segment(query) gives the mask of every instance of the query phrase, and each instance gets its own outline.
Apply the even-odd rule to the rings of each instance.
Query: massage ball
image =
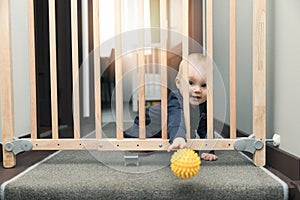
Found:
[[[171,166],[170,166],[173,173],[177,176],[182,179],[187,179],[192,177],[196,175],[200,170],[200,166],[201,162],[200,158],[196,152],[194,150],[190,149],[179,149],[172,155],[171,160]]]

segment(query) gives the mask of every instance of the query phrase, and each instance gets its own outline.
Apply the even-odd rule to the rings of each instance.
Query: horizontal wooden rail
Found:
[[[115,139],[40,139],[32,140],[33,146],[33,150],[83,150],[87,149],[92,150],[114,151],[118,150],[123,151],[134,150],[138,150],[142,151],[151,150],[165,151],[169,146],[169,141],[162,139],[149,139],[143,140],[130,138],[121,140]],[[188,139],[187,142],[187,146],[192,149],[199,150],[233,150],[234,139]]]

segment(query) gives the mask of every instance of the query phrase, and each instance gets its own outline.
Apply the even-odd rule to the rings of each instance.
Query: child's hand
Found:
[[[208,161],[214,161],[218,159],[218,158],[215,154],[207,153],[202,153],[201,155],[201,159]]]
[[[187,145],[185,139],[181,137],[178,137],[174,139],[172,144],[168,147],[167,151],[170,152],[172,150],[176,149],[187,148]]]

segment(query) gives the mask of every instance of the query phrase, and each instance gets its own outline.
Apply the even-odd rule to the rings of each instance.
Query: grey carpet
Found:
[[[284,195],[284,190],[282,185],[260,168],[256,167],[247,159],[238,152],[230,151],[224,151],[216,152],[219,157],[219,161],[209,162],[202,161],[200,172],[193,178],[186,180],[182,180],[175,176],[170,169],[169,164],[171,153],[163,152],[158,152],[139,157],[140,166],[138,167],[131,165],[124,167],[124,152],[75,151],[61,151],[53,157],[39,165],[22,176],[10,182],[5,186],[4,195],[6,200],[15,199],[107,199],[239,199],[283,199]],[[107,137],[115,137],[115,123],[109,123],[102,129]],[[131,124],[123,124],[127,127]]]
[[[132,166],[123,167],[123,159],[117,161],[116,154],[122,154],[117,152],[100,156],[101,152],[77,151],[62,151],[52,158],[48,160],[14,181],[6,185],[4,193],[6,199],[283,199],[283,188],[281,184],[268,175],[261,169],[256,167],[249,161],[237,152],[231,151],[227,151],[217,152],[219,160],[215,162],[202,162],[200,171],[197,176],[187,180],[182,180],[173,175],[166,161],[169,155],[165,153],[156,153],[141,157],[140,167]],[[103,159],[105,164],[98,161]]]

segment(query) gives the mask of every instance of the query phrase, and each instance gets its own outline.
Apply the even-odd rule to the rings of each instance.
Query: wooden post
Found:
[[[230,51],[230,138],[235,140],[236,136],[236,0],[230,0]]]
[[[34,0],[28,0],[28,42],[29,54],[30,74],[30,101],[31,129],[31,139],[37,139],[37,107],[36,86],[36,72],[35,51],[35,39],[34,18]]]
[[[11,35],[11,30],[10,7],[10,0],[1,0],[0,3],[0,64],[0,86],[1,92],[0,90],[1,104],[2,133],[3,151],[3,166],[6,168],[13,168],[16,164],[16,159],[15,155],[11,152],[7,152],[5,149],[5,144],[12,141],[14,136],[14,109],[13,86],[13,71],[12,58]]]
[[[206,37],[207,48],[206,53],[210,60],[211,58],[211,64],[208,70],[207,77],[207,84],[208,88],[207,99],[207,138],[212,140],[213,136],[213,4],[212,0],[207,0],[206,3],[206,33],[207,39]]]
[[[261,140],[265,145],[266,133],[266,0],[254,0],[253,11],[253,131],[255,138]],[[264,166],[265,164],[266,149],[264,144],[264,148],[256,152],[253,159],[256,166]]]
[[[99,0],[93,0],[93,23],[94,51],[94,92],[95,98],[95,120],[96,138],[102,138],[102,125],[101,104],[101,72],[100,51],[100,21],[99,4]]]

